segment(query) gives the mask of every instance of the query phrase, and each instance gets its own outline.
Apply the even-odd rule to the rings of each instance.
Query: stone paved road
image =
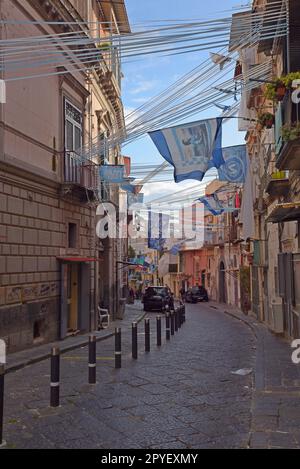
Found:
[[[140,354],[137,362],[132,361],[130,351],[130,329],[123,333],[123,366],[121,370],[114,370],[113,351],[114,340],[108,340],[97,345],[97,386],[87,385],[87,348],[79,349],[63,356],[61,362],[61,408],[53,409],[48,408],[49,384],[49,362],[41,362],[6,376],[5,417],[4,436],[10,448],[145,448],[172,448],[246,448],[249,443],[251,417],[252,375],[244,376],[234,375],[230,372],[242,368],[253,368],[255,363],[255,338],[251,330],[244,324],[204,304],[187,306],[187,322],[169,343],[165,344],[163,328],[163,344],[160,350],[155,346],[155,313],[150,315],[152,328],[151,351],[148,355],[143,352],[144,337],[142,323],[139,327]]]

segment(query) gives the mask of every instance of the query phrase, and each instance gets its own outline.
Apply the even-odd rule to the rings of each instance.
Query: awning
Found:
[[[298,220],[300,220],[300,200],[299,202],[295,202],[278,204],[276,205],[270,214],[267,218],[266,222],[276,223],[293,221]]]
[[[76,262],[74,263],[92,262],[103,261],[103,259],[101,258],[83,257],[68,257],[60,256],[62,257],[57,257],[58,260],[64,262]]]

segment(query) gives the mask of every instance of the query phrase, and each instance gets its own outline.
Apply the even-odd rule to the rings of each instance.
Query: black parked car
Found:
[[[168,288],[159,286],[149,286],[146,290],[143,296],[142,301],[144,305],[144,311],[152,311],[150,310],[165,311],[173,307],[173,298],[172,294]]]
[[[202,286],[194,286],[187,291],[185,297],[186,302],[192,303],[196,303],[200,301],[204,301],[208,302],[209,300],[207,290]]]

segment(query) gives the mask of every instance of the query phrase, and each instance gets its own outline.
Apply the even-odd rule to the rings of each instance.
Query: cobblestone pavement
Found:
[[[255,337],[251,329],[235,319],[211,308],[205,304],[187,306],[187,321],[168,344],[164,340],[161,348],[156,347],[155,314],[151,313],[151,352],[147,354],[143,351],[144,347],[143,324],[139,324],[139,360],[134,362],[131,358],[131,329],[123,330],[123,352],[122,369],[115,371],[113,355],[114,340],[110,339],[97,344],[97,386],[87,385],[87,349],[83,348],[64,354],[61,358],[61,408],[49,409],[49,361],[45,361],[6,375],[5,416],[4,436],[9,448],[156,448],[246,448],[249,443],[251,420],[252,375],[240,376],[230,373],[241,368],[253,368],[255,364]]]

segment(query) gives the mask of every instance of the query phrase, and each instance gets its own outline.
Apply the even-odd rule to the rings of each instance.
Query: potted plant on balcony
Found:
[[[293,81],[295,80],[299,80],[300,78],[300,71],[296,72],[292,72],[282,77],[281,79],[283,83],[287,89],[292,89]]]
[[[281,134],[284,141],[291,141],[296,140],[300,138],[300,122],[296,122],[298,123],[288,124],[286,124],[282,126],[281,130]]]
[[[267,84],[266,87],[264,95],[267,99],[269,99],[273,101],[278,101],[276,102],[282,101],[286,93],[287,89],[285,84],[282,78],[277,78],[274,82],[270,83]]]
[[[269,112],[265,112],[265,113],[260,114],[258,118],[258,122],[261,126],[263,128],[271,129],[274,124],[275,120],[275,118],[273,114]]]
[[[286,75],[284,75],[279,78],[275,79],[272,83],[267,83],[265,91],[264,96],[268,99],[279,102],[282,101],[287,91],[288,90],[292,89],[292,85],[294,80],[300,80],[300,71],[296,72],[292,72]]]

